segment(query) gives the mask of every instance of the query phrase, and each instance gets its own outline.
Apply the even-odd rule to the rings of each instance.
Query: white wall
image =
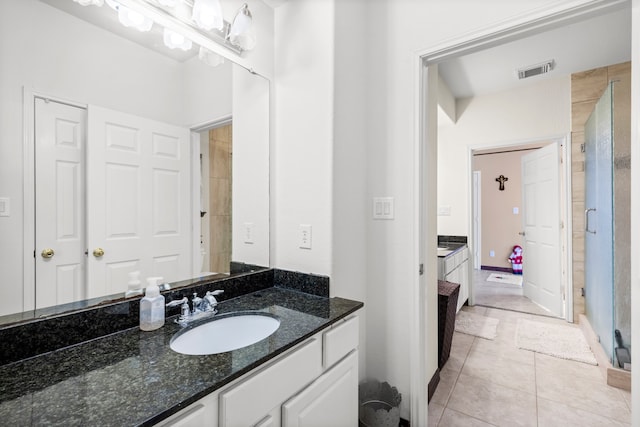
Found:
[[[269,249],[270,251],[269,191],[269,81],[262,77],[252,74],[240,67],[234,65],[233,72],[232,181],[232,261],[237,261],[264,266],[270,266]],[[246,243],[245,224],[252,224],[252,243]]]
[[[366,44],[366,26],[364,20],[355,20],[351,17],[365,15],[367,0],[352,0],[348,1],[335,1],[335,40],[334,123],[333,166],[332,258],[331,291],[332,295],[366,301],[366,272],[368,268],[367,254],[367,224],[364,219],[371,215],[371,202],[367,189],[367,134],[366,111],[362,104],[368,97],[368,74],[366,52],[360,47]],[[366,374],[366,340],[367,306],[360,314],[360,375],[362,379]]]
[[[412,319],[411,302],[418,267],[414,264],[416,243],[415,192],[416,172],[413,167],[415,153],[416,53],[440,45],[443,41],[498,24],[509,18],[536,11],[542,7],[569,3],[563,0],[487,1],[418,2],[407,0],[368,1],[364,15],[350,15],[354,21],[364,21],[367,36],[360,46],[351,48],[354,56],[366,52],[366,97],[361,97],[360,87],[349,88],[338,83],[354,59],[346,57],[338,46],[344,34],[333,17],[333,0],[304,0],[287,2],[276,9],[275,26],[276,99],[275,210],[276,266],[308,272],[333,273],[329,259],[355,259],[357,271],[352,272],[351,280],[366,282],[366,375],[389,381],[403,393],[402,416],[409,419],[410,368],[409,335]],[[359,108],[366,112],[366,166],[355,163],[354,175],[357,180],[364,167],[367,181],[366,199],[356,196],[365,206],[372,196],[391,196],[395,198],[395,220],[374,222],[366,211],[352,216],[342,216],[350,204],[339,190],[341,182],[346,182],[346,167],[331,159],[332,146],[336,154],[345,113]],[[301,223],[312,223],[314,227],[314,249],[306,254],[297,248],[297,226]],[[342,155],[352,156],[361,149],[357,142]],[[356,252],[366,246],[366,269]],[[352,231],[353,244],[345,237],[338,240],[336,234]],[[336,281],[333,292],[341,296],[343,285]],[[363,221],[367,228],[366,236],[360,236],[359,229]],[[344,100],[352,101],[343,114],[340,105]],[[435,310],[437,301],[432,297],[428,309]],[[333,234],[335,242],[328,241],[328,234]],[[335,204],[331,210],[326,207],[331,201]],[[332,49],[337,51],[332,64]],[[335,37],[336,48],[330,42]],[[317,228],[321,229],[319,243]]]
[[[274,244],[272,254],[273,265],[283,269],[327,275],[331,275],[332,221],[332,178],[334,99],[334,0],[297,0],[288,2],[277,8],[275,15],[275,129],[276,145],[272,156],[274,203],[272,223]],[[312,249],[299,248],[299,224],[312,225]]]
[[[460,235],[469,236],[469,216],[470,212],[469,199],[469,149],[479,149],[542,139],[552,136],[563,136],[570,132],[570,113],[571,97],[570,76],[566,76],[547,80],[535,81],[529,86],[505,92],[471,98],[457,100],[458,121],[454,124],[441,125],[438,129],[438,206],[451,206],[451,216],[438,216],[438,233],[445,235]]]
[[[184,62],[182,69],[183,73],[183,85],[184,89],[181,95],[185,100],[183,112],[183,125],[191,127],[215,120],[231,116],[233,95],[232,90],[232,71],[234,64],[228,60],[216,67],[212,67],[204,63],[196,56]]]

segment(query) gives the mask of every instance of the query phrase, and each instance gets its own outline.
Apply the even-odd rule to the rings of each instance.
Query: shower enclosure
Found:
[[[630,115],[630,81],[613,81],[608,84],[607,88],[595,107],[585,126],[585,289],[586,315],[593,329],[598,336],[602,347],[613,365],[620,367],[616,355],[615,331],[619,330],[626,347],[630,345],[631,312],[630,307]]]

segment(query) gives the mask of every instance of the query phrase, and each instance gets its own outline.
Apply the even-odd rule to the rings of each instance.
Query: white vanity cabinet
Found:
[[[228,427],[354,426],[358,424],[358,353],[359,327],[357,314],[335,323],[274,360],[202,399],[162,422],[160,426],[183,427],[199,426]]]
[[[438,267],[438,279],[459,284],[460,288],[457,304],[457,310],[458,312],[469,296],[469,251],[467,245],[465,247],[447,256],[439,258]]]

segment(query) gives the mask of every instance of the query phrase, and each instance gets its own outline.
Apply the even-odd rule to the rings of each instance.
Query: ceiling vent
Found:
[[[554,68],[555,62],[554,60],[549,60],[542,63],[526,67],[518,70],[517,73],[519,79],[523,79],[543,74],[550,72]]]

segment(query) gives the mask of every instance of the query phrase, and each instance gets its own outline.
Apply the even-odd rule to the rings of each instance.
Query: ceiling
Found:
[[[629,2],[620,10],[561,27],[525,38],[447,61],[439,64],[439,73],[457,99],[505,91],[526,85],[534,84],[542,79],[555,78],[578,72],[613,64],[629,61],[631,57],[631,11]],[[519,80],[516,70],[548,60],[555,60],[555,68],[547,74]]]

